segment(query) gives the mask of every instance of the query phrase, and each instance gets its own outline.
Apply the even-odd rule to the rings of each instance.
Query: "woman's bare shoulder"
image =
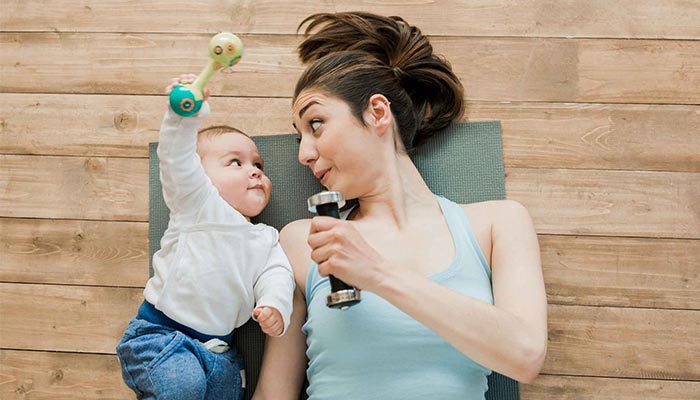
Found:
[[[529,220],[529,214],[526,208],[520,203],[514,200],[491,200],[461,205],[470,220],[479,221],[483,223],[494,224],[500,221],[508,220],[515,222],[513,219],[520,220]]]
[[[283,227],[280,233],[280,242],[292,266],[297,285],[303,292],[309,267],[311,260],[310,256],[311,250],[307,242],[310,227],[311,219],[303,219],[293,221]]]

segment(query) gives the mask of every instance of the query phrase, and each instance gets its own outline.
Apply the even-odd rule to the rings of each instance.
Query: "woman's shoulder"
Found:
[[[305,287],[306,278],[311,260],[311,250],[307,242],[311,221],[311,219],[303,219],[293,221],[284,226],[280,232],[280,242],[292,266],[297,286],[301,288]]]
[[[527,224],[531,223],[530,215],[527,209],[518,201],[506,199],[507,200],[492,200],[460,205],[473,225],[487,225],[494,228],[504,225],[511,226],[519,224]]]

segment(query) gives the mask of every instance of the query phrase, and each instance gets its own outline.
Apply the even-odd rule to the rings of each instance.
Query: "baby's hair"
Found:
[[[210,138],[230,133],[238,133],[248,137],[250,137],[249,135],[238,129],[227,125],[216,125],[205,128],[201,129],[198,133],[198,139]]]
[[[201,145],[208,142],[211,139],[220,136],[228,134],[240,134],[250,138],[250,136],[242,131],[233,127],[225,125],[215,125],[202,129],[198,131],[197,140],[197,153],[201,156],[199,157],[204,157],[203,148]]]
[[[294,99],[305,89],[315,89],[337,97],[348,103],[354,115],[361,121],[370,97],[374,94],[383,94],[391,103],[391,107],[404,148],[409,152],[426,139],[462,117],[464,110],[464,91],[461,83],[446,60],[434,54],[428,38],[416,27],[410,25],[399,16],[386,17],[364,12],[316,13],[303,20],[298,29],[307,24],[304,34],[309,35],[297,48],[302,62],[311,64],[300,77],[295,90]]]

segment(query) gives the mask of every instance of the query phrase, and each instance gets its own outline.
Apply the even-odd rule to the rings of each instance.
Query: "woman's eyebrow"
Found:
[[[321,104],[316,100],[313,100],[307,104],[299,111],[298,115],[299,119],[302,119],[303,116],[306,111],[312,106],[317,104]]]

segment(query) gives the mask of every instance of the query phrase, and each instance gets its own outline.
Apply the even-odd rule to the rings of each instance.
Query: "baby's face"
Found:
[[[232,132],[202,139],[198,144],[198,152],[205,171],[223,199],[248,219],[257,215],[262,211],[269,201],[271,192],[271,180],[263,173],[263,161],[254,142],[248,137],[242,134]]]

